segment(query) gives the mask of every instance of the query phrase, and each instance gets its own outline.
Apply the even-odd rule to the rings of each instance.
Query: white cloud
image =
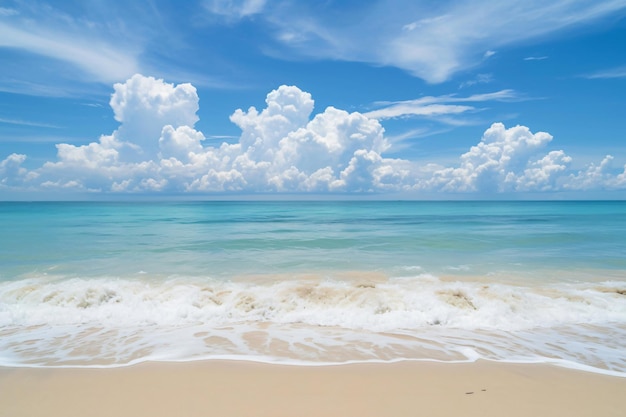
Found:
[[[585,169],[574,174],[570,174],[565,185],[566,189],[577,190],[615,189],[622,189],[626,188],[626,165],[621,173],[616,173],[616,169],[612,168],[614,157],[610,155],[606,155],[598,165],[591,163]]]
[[[327,191],[331,190],[366,191],[373,190],[372,177],[375,168],[387,162],[381,155],[389,146],[383,135],[383,129],[379,122],[358,113],[350,113],[331,107],[311,118],[314,104],[311,95],[293,86],[282,86],[267,95],[265,108],[260,111],[253,107],[245,111],[238,108],[230,118],[243,131],[237,144],[222,143],[219,147],[203,146],[206,137],[193,127],[197,120],[198,100],[195,88],[188,84],[173,85],[154,78],[135,75],[123,84],[116,84],[110,103],[120,127],[110,135],[103,135],[98,142],[80,146],[62,143],[57,145],[57,161],[48,162],[35,172],[42,177],[41,186],[66,188],[73,185],[80,189],[118,192],[157,191],[224,191],[233,190],[256,191]]]
[[[626,78],[626,66],[617,67],[605,70],[596,72],[592,74],[586,75],[585,78],[592,79],[601,79],[622,78]]]
[[[165,154],[179,148],[184,141],[181,136],[197,122],[198,97],[195,88],[189,84],[172,85],[161,80],[136,74],[124,83],[115,84],[110,103],[116,120],[121,123],[120,127],[110,135],[103,135],[99,141],[80,146],[62,143],[57,145],[58,161],[45,163],[40,171],[43,177],[56,177],[47,183],[49,187],[59,184],[63,186],[72,180],[85,189],[110,191],[122,191],[121,184],[135,187],[123,189],[135,191],[163,189],[166,184],[144,178],[135,183],[132,178],[138,176],[159,176],[157,163],[160,143]],[[181,128],[181,134],[175,135],[170,131]],[[166,132],[159,142],[162,131]]]
[[[386,108],[368,112],[366,116],[379,119],[386,119],[407,116],[425,116],[430,117],[443,115],[456,114],[467,112],[476,109],[472,106],[437,104],[424,104],[414,101],[415,102],[398,103]]]
[[[561,189],[561,185],[557,182],[562,179],[561,175],[568,167],[572,160],[572,158],[568,156],[561,150],[557,151],[552,151],[539,160],[529,163],[524,171],[522,175],[517,176],[514,187],[516,191],[553,191]]]
[[[45,128],[58,129],[61,127],[56,125],[46,123],[36,122],[24,120],[16,119],[12,119],[0,118],[0,123],[7,124],[22,126],[41,127]]]
[[[532,43],[537,39],[596,20],[626,8],[624,0],[609,0],[605,1],[587,0],[552,2],[533,0],[518,0],[483,2],[469,1],[442,1],[432,8],[432,2],[425,0],[389,0],[359,6],[359,18],[351,20],[348,13],[344,19],[329,19],[327,6],[317,10],[301,6],[299,2],[290,3],[291,8],[283,4],[264,16],[279,28],[277,39],[296,52],[306,56],[364,62],[398,67],[430,83],[439,83],[450,79],[452,75],[480,64],[483,60],[493,55],[494,51],[513,44]]]
[[[110,100],[110,105],[114,112],[115,119],[122,124],[115,133],[116,140],[132,143],[136,145],[149,156],[153,156],[155,150],[155,138],[159,138],[163,126],[170,125],[176,128],[182,126],[193,126],[198,120],[196,113],[199,107],[196,88],[187,83],[175,86],[153,77],[146,77],[136,74],[124,83],[117,83],[113,86],[115,91]]]
[[[13,153],[0,162],[0,188],[16,185],[20,184],[27,173],[26,169],[22,167],[22,163],[26,160],[26,155]]]
[[[98,141],[80,146],[64,143],[57,144],[57,159],[31,171],[24,167],[25,155],[11,154],[0,163],[0,188],[14,190],[54,190],[120,193],[197,192],[417,192],[548,192],[564,190],[626,189],[626,167],[623,172],[611,168],[612,157],[608,156],[597,166],[592,164],[574,173],[570,168],[573,159],[562,150],[548,150],[553,136],[544,132],[533,133],[525,126],[506,127],[501,123],[495,123],[486,130],[480,142],[458,157],[458,163],[445,166],[384,157],[391,146],[378,120],[357,112],[352,113],[332,107],[313,115],[314,102],[310,94],[294,86],[281,86],[267,95],[265,109],[237,109],[230,118],[242,130],[237,143],[223,143],[218,146],[207,146],[205,136],[193,126],[197,120],[198,98],[195,88],[189,84],[174,85],[155,78],[135,75],[124,83],[115,85],[110,103],[120,127],[109,135],[102,135]],[[417,104],[427,109],[442,100],[462,102],[512,97],[509,91],[466,97],[424,97]]]
[[[19,13],[20,12],[12,8],[0,7],[0,16],[5,17],[18,15]]]
[[[206,9],[211,13],[227,17],[228,18],[234,18],[238,19],[260,13],[265,6],[266,0],[206,0],[204,4]]]
[[[160,150],[159,157],[163,159],[172,158],[185,162],[189,162],[195,155],[203,152],[202,141],[206,139],[203,134],[188,126],[181,126],[175,129],[172,125],[167,125],[162,128],[161,135],[159,141],[159,148]]]
[[[485,84],[489,83],[493,81],[493,75],[491,74],[477,74],[477,75],[474,79],[463,82],[460,84],[459,88],[465,88],[470,87],[474,85],[481,84]]]
[[[423,188],[457,192],[493,192],[543,190],[549,180],[553,178],[555,169],[553,165],[557,162],[568,162],[570,158],[560,152],[551,153],[538,160],[531,159],[552,140],[552,136],[544,132],[532,133],[526,126],[516,126],[508,129],[501,123],[494,123],[490,128],[486,130],[480,143],[461,156],[459,165],[455,167],[448,167],[436,170],[432,174],[432,178],[423,183]]]
[[[381,120],[393,118],[414,116],[433,117],[437,117],[447,115],[454,115],[477,110],[474,106],[451,104],[449,103],[466,103],[490,101],[509,101],[522,99],[512,90],[507,89],[492,93],[478,94],[467,97],[460,97],[453,95],[437,96],[439,97],[428,96],[413,100],[378,103],[384,107],[365,113],[366,117],[375,118]]]
[[[0,47],[6,47],[20,49],[35,54],[67,62],[80,69],[96,80],[102,82],[111,82],[128,77],[138,70],[138,63],[133,53],[124,50],[118,45],[111,44],[104,40],[96,37],[77,36],[60,28],[49,29],[38,25],[27,25],[21,27],[11,22],[0,22]]]

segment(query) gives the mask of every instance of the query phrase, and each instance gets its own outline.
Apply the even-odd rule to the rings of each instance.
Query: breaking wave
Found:
[[[174,277],[159,279],[144,274],[139,278],[74,278],[41,276],[0,283],[0,365],[21,366],[121,366],[148,360],[176,361],[219,358],[243,359],[296,364],[318,364],[370,361],[421,360],[463,361],[482,359],[505,361],[548,362],[606,373],[626,376],[626,359],[623,355],[623,342],[626,338],[626,287],[619,281],[544,284],[540,286],[504,284],[483,278],[450,281],[426,274],[390,278],[373,274],[356,272],[339,278],[317,275],[248,277],[229,281],[195,277]]]

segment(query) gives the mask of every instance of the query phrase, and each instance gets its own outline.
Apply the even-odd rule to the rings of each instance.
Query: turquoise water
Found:
[[[626,269],[626,204],[619,202],[254,202],[209,202],[205,203],[3,203],[0,208],[2,279],[9,279],[26,274],[51,272],[80,276],[127,275],[141,271],[164,275],[190,275],[229,278],[234,274],[303,272],[333,270],[374,270],[393,275],[398,268],[417,266],[440,275],[456,268],[478,275],[511,271],[517,273],[540,269]],[[537,279],[553,279],[546,275]]]
[[[146,360],[184,360],[228,358],[299,364],[311,364],[412,359],[462,361],[480,358],[509,361],[550,362],[595,371],[626,375],[626,359],[622,353],[626,340],[626,202],[308,202],[254,202],[60,203],[0,203],[0,364],[19,366],[119,366]]]

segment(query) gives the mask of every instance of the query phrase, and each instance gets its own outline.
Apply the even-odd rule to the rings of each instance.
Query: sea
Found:
[[[0,366],[110,368],[150,361],[240,360],[307,366],[353,363],[412,361],[468,362],[479,360],[518,363],[545,363],[626,378],[626,201],[143,201],[139,202],[0,202]]]

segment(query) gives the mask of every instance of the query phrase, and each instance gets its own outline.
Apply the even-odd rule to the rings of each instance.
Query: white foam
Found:
[[[318,277],[221,281],[203,278],[178,277],[162,280],[143,274],[132,278],[68,278],[44,276],[0,283],[0,364],[17,366],[119,366],[145,360],[190,360],[225,357],[294,363],[340,363],[365,361],[426,360],[469,361],[479,359],[521,361],[525,360],[557,362],[626,375],[626,363],[620,342],[626,339],[626,299],[623,282],[560,284],[545,286],[517,286],[479,281],[441,281],[429,274],[380,280],[366,276],[343,280],[322,279]]]

